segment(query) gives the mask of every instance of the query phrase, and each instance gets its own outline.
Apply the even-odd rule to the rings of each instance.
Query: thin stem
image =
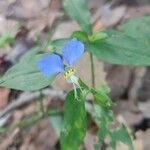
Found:
[[[39,110],[41,111],[39,111],[44,117],[45,115],[45,110],[43,102],[43,95],[41,91],[40,90],[40,95],[38,100],[39,104]]]
[[[92,87],[95,88],[95,72],[94,63],[94,59],[92,54],[90,54],[90,59],[91,67],[91,71],[92,83]]]

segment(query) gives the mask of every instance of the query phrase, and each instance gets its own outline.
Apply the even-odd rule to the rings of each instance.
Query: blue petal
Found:
[[[72,39],[68,41],[64,46],[62,50],[63,55],[64,59],[68,64],[68,65],[72,66],[81,56],[84,52],[84,44],[76,39]]]
[[[60,56],[55,54],[49,54],[45,55],[39,59],[37,63],[38,67],[42,74],[46,76],[53,75],[57,74],[64,71],[64,67],[63,62]]]

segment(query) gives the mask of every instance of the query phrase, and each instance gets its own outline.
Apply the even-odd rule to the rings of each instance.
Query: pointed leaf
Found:
[[[110,142],[112,147],[115,149],[116,147],[117,142],[120,141],[125,144],[129,146],[129,148],[133,149],[132,139],[131,138],[127,130],[127,127],[126,126],[122,124],[121,127],[120,127],[116,129],[111,132],[111,142]]]
[[[91,28],[90,19],[90,15],[87,5],[87,1],[85,0],[63,0],[63,2],[64,8],[68,15],[70,16],[77,21],[83,30],[84,31],[88,33],[89,34],[91,34]]]
[[[4,76],[0,79],[0,86],[6,87],[19,90],[28,91],[32,91],[41,89],[51,84],[52,82],[55,78],[55,76],[52,76],[44,77],[38,69],[36,63],[39,58],[43,56],[44,55],[37,55],[32,57],[31,61],[25,62],[27,61],[19,61],[21,62],[17,64],[8,70]]]
[[[20,62],[23,63],[24,62],[25,63],[33,60],[31,59],[40,52],[40,47],[34,47],[29,50],[21,57]]]
[[[139,38],[140,40],[146,44],[149,44],[150,46],[150,16],[142,16],[144,17],[140,17],[133,19],[122,25],[122,28],[124,32],[125,33],[130,36],[135,38]]]
[[[108,37],[106,33],[104,32],[95,32],[97,33],[93,33],[89,38],[90,41],[94,42],[100,40],[102,40]]]
[[[119,141],[120,141],[128,146],[129,146],[129,148],[133,149],[132,139],[131,138],[128,132],[126,127],[123,125],[120,126],[120,127],[113,129],[110,128],[109,125],[112,124],[116,125],[115,124],[113,116],[112,111],[109,110],[100,106],[101,105],[94,104],[93,109],[93,116],[92,116],[97,125],[99,129],[98,134],[99,141],[100,142],[96,143],[96,149],[100,149],[100,148],[104,142],[106,137],[109,137],[110,141],[110,144],[113,149],[116,149],[116,146]]]
[[[86,130],[86,114],[84,100],[80,92],[80,90],[78,90],[79,101],[74,98],[74,91],[69,92],[67,95],[64,106],[64,127],[61,134],[61,149],[64,150],[79,150],[80,144],[82,143],[85,136]]]
[[[86,32],[80,31],[76,31],[72,33],[71,37],[75,38],[83,42],[87,42],[88,40],[88,36]]]
[[[48,47],[47,48],[52,50],[54,52],[60,54],[62,54],[62,49],[64,45],[68,40],[67,38],[61,38],[63,39],[58,39],[51,41],[48,43]]]
[[[104,92],[104,89],[98,89],[100,90],[95,91],[97,90],[93,90],[91,91],[94,97],[95,102],[101,106],[103,106],[105,108],[110,108],[114,106],[115,104],[107,94],[105,90]]]
[[[93,114],[92,116],[99,129],[98,134],[98,136],[99,140],[97,144],[96,142],[96,149],[100,149],[100,148],[104,142],[105,138],[109,135],[110,131],[109,132],[108,126],[113,120],[113,115],[111,111],[105,108],[104,108],[97,104],[94,104],[93,107]]]
[[[105,40],[97,42],[92,42],[88,44],[86,44],[86,50],[91,53],[95,55],[96,55],[97,58],[99,58],[104,61],[108,62],[112,64],[128,65],[139,66],[149,66],[150,64],[150,51],[149,47],[137,39],[130,37],[123,33],[115,31],[107,31],[108,36]]]

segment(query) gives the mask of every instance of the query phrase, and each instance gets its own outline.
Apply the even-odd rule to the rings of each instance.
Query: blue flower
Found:
[[[75,39],[71,39],[73,40],[68,41],[64,46],[62,50],[63,54],[63,57],[66,62],[69,66],[73,66],[75,62],[79,59],[84,52],[84,47],[83,43],[82,43],[79,41]]]
[[[71,39],[65,44],[62,50],[62,57],[56,54],[47,54],[40,58],[37,63],[38,68],[43,75],[45,76],[56,75],[60,73],[65,72],[64,76],[69,77],[75,73],[75,71],[72,67],[78,60],[84,52],[84,44],[76,39]],[[66,72],[65,71],[64,62],[70,69],[70,70]],[[66,75],[69,74],[69,76]]]

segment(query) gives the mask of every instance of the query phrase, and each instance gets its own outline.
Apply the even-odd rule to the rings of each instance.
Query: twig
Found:
[[[0,134],[4,134],[9,130],[15,129],[15,128],[19,127],[20,129],[24,129],[32,125],[33,124],[37,123],[37,122],[45,117],[46,116],[44,116],[41,114],[36,113],[34,112],[33,114],[27,117],[22,119],[21,121],[17,122],[14,123],[9,125],[6,127],[4,127],[0,128]],[[52,116],[61,114],[62,112],[63,111],[54,110],[50,110],[46,112],[48,116]]]
[[[31,102],[36,100],[40,95],[40,94],[39,90],[38,92],[26,92],[20,95],[20,97],[16,100],[15,98],[14,102],[11,103],[5,108],[1,111],[0,112],[0,118],[1,118],[5,115],[11,112],[17,108],[24,105],[24,104],[31,103]],[[65,92],[63,91],[59,91],[51,89],[46,89],[42,90],[43,97],[44,96],[57,97],[63,99],[65,95]]]

